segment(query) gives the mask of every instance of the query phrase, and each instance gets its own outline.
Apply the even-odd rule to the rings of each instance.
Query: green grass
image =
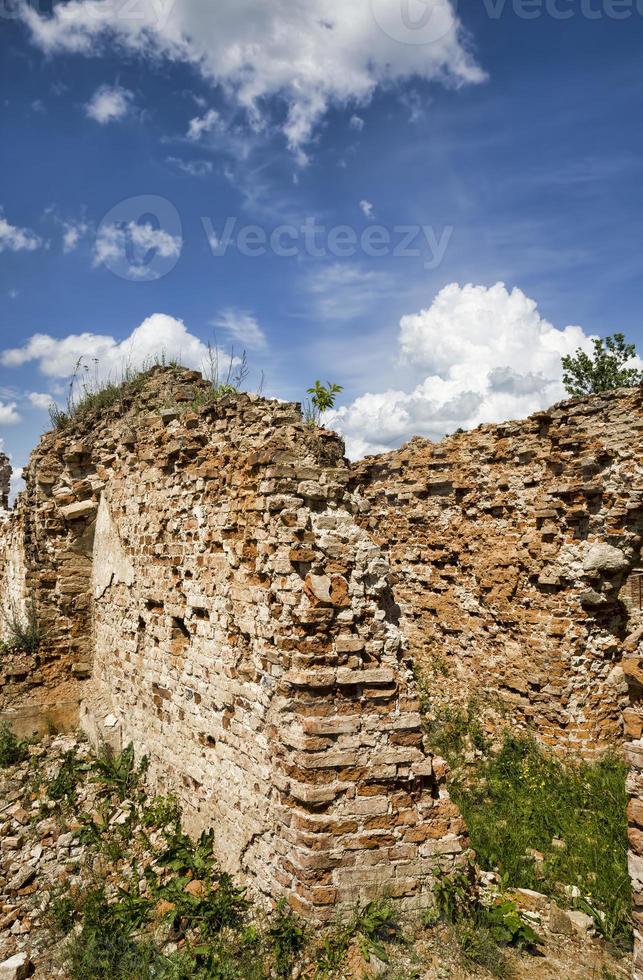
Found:
[[[124,368],[118,380],[107,379],[102,381],[97,374],[92,378],[83,364],[79,361],[69,387],[66,408],[62,409],[53,403],[49,411],[51,422],[55,429],[65,429],[74,422],[81,421],[89,416],[99,413],[133,396],[140,391],[149,372],[154,365],[146,365],[142,370],[136,370],[129,367]],[[175,362],[170,362],[166,365],[164,360],[156,362],[165,366],[178,366]]]
[[[631,893],[627,867],[626,766],[622,761],[610,755],[594,763],[565,764],[531,740],[507,735],[500,751],[483,761],[468,780],[455,781],[450,791],[463,812],[480,865],[487,870],[499,870],[504,887],[523,887],[543,892],[591,914],[604,937],[619,945],[628,946],[631,940],[630,909]],[[565,895],[564,886],[577,886],[583,897],[575,900]],[[540,853],[542,860],[534,859],[533,850]]]

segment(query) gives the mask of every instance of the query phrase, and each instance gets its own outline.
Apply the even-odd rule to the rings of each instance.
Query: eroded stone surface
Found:
[[[215,826],[219,858],[226,869],[243,872],[254,891],[273,896],[283,892],[295,908],[317,919],[331,918],[342,905],[388,892],[414,909],[430,902],[434,873],[464,861],[467,844],[462,820],[445,787],[446,769],[424,750],[417,694],[389,582],[389,564],[384,552],[356,522],[341,439],[329,433],[314,433],[303,424],[299,407],[240,394],[194,412],[190,407],[208,388],[193,372],[156,371],[133,400],[64,431],[45,435],[26,471],[27,485],[11,524],[25,554],[23,582],[46,629],[40,685],[42,697],[58,698],[61,684],[75,684],[83,703],[81,722],[93,738],[119,748],[130,742],[150,759],[151,775],[161,790],[172,790],[182,802],[189,830]],[[3,700],[14,704],[23,691],[19,681],[3,689]]]
[[[643,521],[643,399],[641,389],[628,389],[583,400],[572,400],[520,422],[486,426],[433,443],[418,438],[394,453],[369,458],[354,467],[352,487],[365,498],[359,521],[387,551],[392,564],[394,594],[401,607],[412,658],[433,678],[431,688],[452,706],[484,694],[500,701],[511,725],[533,729],[544,743],[590,756],[622,740],[623,709],[627,706],[627,689],[618,670],[629,614],[618,597],[628,572],[639,562]]]

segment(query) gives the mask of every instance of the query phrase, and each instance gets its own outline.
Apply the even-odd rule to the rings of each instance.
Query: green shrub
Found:
[[[579,347],[574,354],[562,357],[563,375],[563,383],[569,395],[582,396],[623,387],[635,387],[643,381],[643,372],[634,367],[626,367],[636,356],[636,345],[626,343],[624,335],[620,332],[602,339],[593,338],[593,353],[589,355]]]
[[[19,763],[28,758],[28,743],[17,738],[6,723],[2,722],[0,725],[0,767],[5,768]]]
[[[343,390],[343,387],[337,384],[329,382],[324,386],[318,379],[314,386],[306,390],[311,397],[306,403],[304,415],[307,424],[311,426],[319,426],[322,414],[326,411],[334,407],[337,395]]]

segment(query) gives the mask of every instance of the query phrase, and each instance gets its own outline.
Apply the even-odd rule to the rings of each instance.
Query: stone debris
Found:
[[[21,952],[0,963],[0,980],[25,980],[29,975],[30,967],[31,963],[29,954],[26,952]]]

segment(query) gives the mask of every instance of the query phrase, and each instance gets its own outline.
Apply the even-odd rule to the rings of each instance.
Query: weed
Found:
[[[485,732],[480,719],[483,704],[473,697],[465,707],[452,707],[448,705],[435,706],[425,697],[423,702],[424,726],[429,744],[434,751],[444,757],[453,768],[461,761],[467,749],[471,747],[483,753],[488,752],[489,740]]]
[[[8,649],[28,653],[36,653],[44,638],[38,620],[35,603],[31,601],[26,604],[24,613],[20,612],[15,602],[11,602],[9,609],[0,604],[0,616],[4,622],[7,632],[7,638],[5,645]]]
[[[179,368],[180,364],[176,359],[168,358],[163,352],[145,361],[141,368],[135,368],[128,364],[124,365],[118,378],[103,378],[99,369],[99,358],[93,358],[93,372],[82,356],[77,361],[68,388],[66,407],[63,409],[53,403],[49,409],[50,421],[55,429],[64,429],[77,420],[81,420],[94,413],[101,412],[134,396],[142,387],[146,378],[154,367]]]
[[[466,784],[456,782],[451,786],[453,796],[463,812],[478,859],[484,870],[500,870],[503,886],[532,888],[565,901],[560,883],[578,887],[583,897],[578,905],[593,915],[597,929],[605,938],[622,945],[630,942],[630,884],[627,867],[626,768],[618,758],[607,756],[595,763],[565,764],[527,738],[507,735],[499,752],[485,760]],[[530,856],[536,851],[544,858],[537,862]]]
[[[295,956],[302,950],[306,937],[306,932],[303,924],[287,906],[283,898],[278,904],[272,923],[268,931],[268,939],[274,952],[277,975],[281,977],[288,976]]]
[[[383,942],[399,939],[399,924],[396,907],[389,900],[373,900],[365,906],[357,905],[351,917],[348,921],[337,926],[324,937],[317,959],[315,976],[320,980],[335,976],[340,967],[352,941],[356,939],[365,958],[373,954],[384,962],[388,962],[388,956]]]
[[[64,753],[62,763],[55,777],[49,781],[46,787],[49,798],[59,803],[74,804],[76,800],[78,783],[82,775],[88,772],[91,768],[90,764],[82,762],[73,750]]]
[[[19,740],[6,723],[2,722],[0,725],[0,767],[5,768],[22,762],[28,758],[28,742]]]
[[[155,797],[150,801],[146,801],[142,816],[142,822],[144,827],[152,827],[162,829],[169,827],[177,828],[180,824],[181,814],[181,809],[178,801],[173,795],[162,797]]]
[[[225,367],[221,363],[221,353],[217,344],[208,343],[207,352],[204,368],[204,377],[209,382],[211,390],[203,395],[203,405],[229,395],[237,393],[241,388],[249,373],[246,350],[244,350],[240,357],[235,357],[234,348],[230,351]]]
[[[515,903],[505,897],[498,897],[490,905],[482,902],[478,892],[475,868],[471,866],[464,870],[438,878],[434,889],[436,902],[435,912],[425,924],[432,928],[440,918],[453,927],[453,934],[465,962],[486,968],[496,977],[506,977],[507,966],[503,948],[510,946],[521,950],[536,945],[540,940],[536,933],[521,916]]]
[[[458,929],[456,938],[465,963],[485,968],[495,977],[503,978],[507,976],[507,967],[506,958],[497,941],[491,932],[477,923],[473,920],[468,920]]]
[[[138,941],[133,937],[139,917],[129,915],[123,903],[109,904],[102,888],[98,888],[84,896],[82,927],[68,945],[66,955],[66,967],[70,980],[124,980],[144,980],[158,975],[159,954],[152,944]]]
[[[138,767],[136,766],[133,746],[131,742],[121,753],[113,753],[108,746],[104,746],[92,767],[96,779],[102,783],[106,789],[110,789],[116,792],[122,801],[132,794],[147,771],[149,763],[147,757],[143,757]]]

